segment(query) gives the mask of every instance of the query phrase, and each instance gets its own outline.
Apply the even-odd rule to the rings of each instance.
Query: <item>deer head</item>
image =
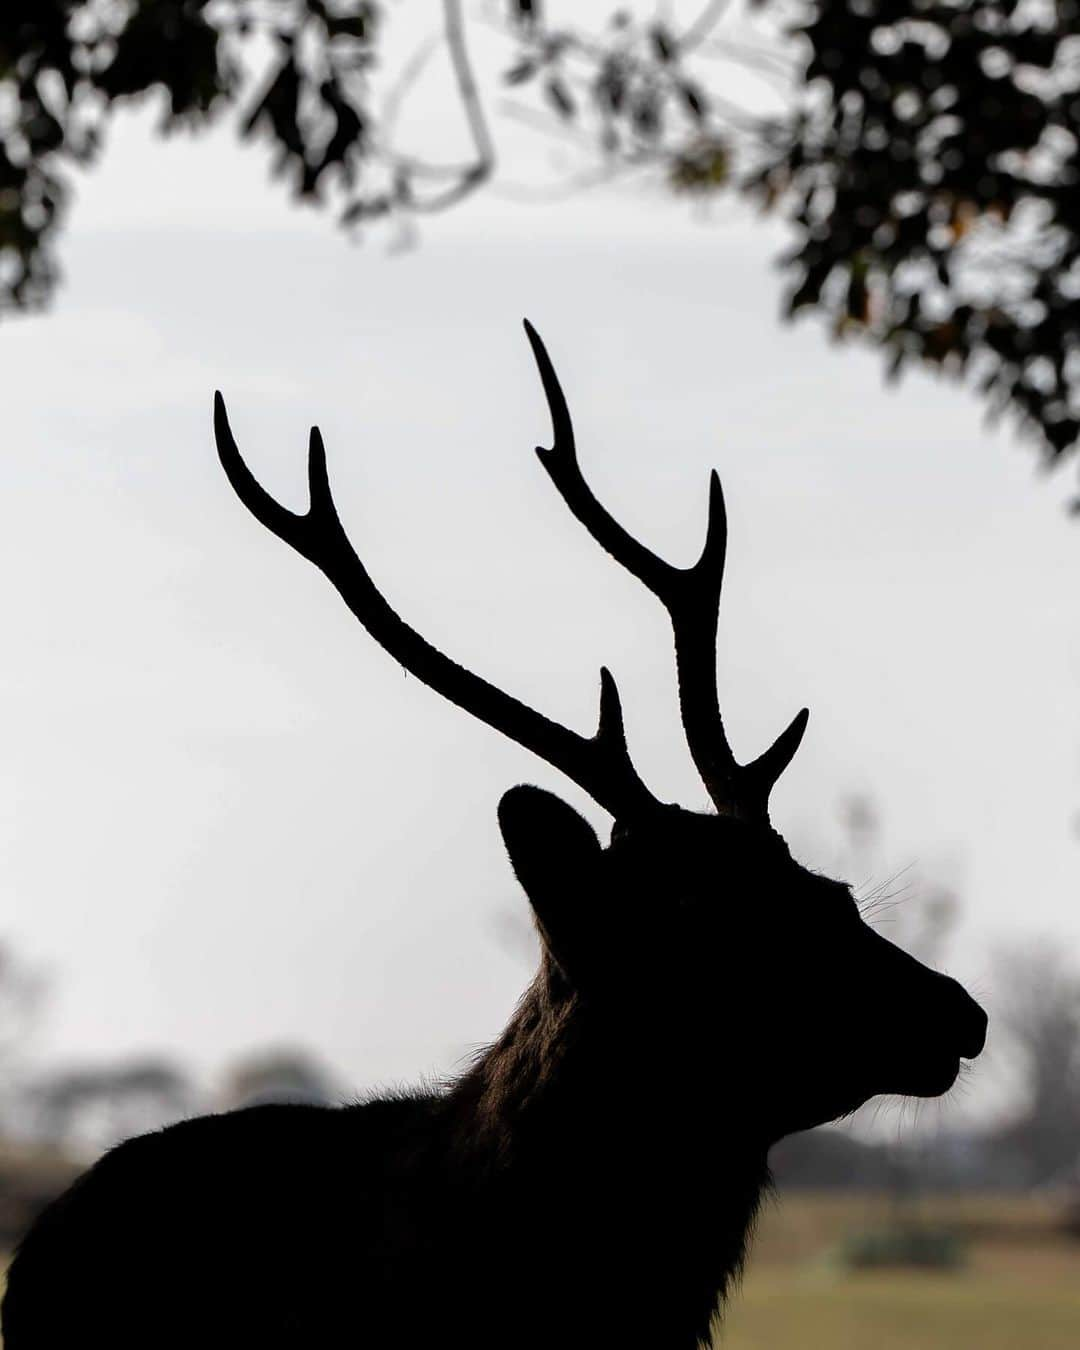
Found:
[[[671,566],[630,536],[599,503],[581,474],[566,400],[540,337],[525,323],[553,422],[553,446],[536,452],[567,506],[599,544],[657,597],[671,618],[681,715],[689,750],[716,810],[702,814],[657,800],[636,772],[627,749],[619,694],[610,672],[601,670],[598,729],[588,737],[557,724],[448,658],[401,619],[377,589],[344,532],[331,495],[320,433],[312,428],[309,453],[310,508],[303,515],[286,510],[260,486],[239,454],[220,394],[215,400],[215,428],[221,464],[240,499],[259,521],[323,571],[361,624],[401,665],[448,699],[560,769],[615,818],[608,848],[579,814],[550,792],[525,786],[509,789],[499,806],[500,825],[513,867],[533,907],[550,975],[634,1046],[660,1045],[673,1071],[732,1084],[768,1139],[836,1118],[879,1093],[939,1096],[955,1082],[961,1059],[977,1056],[985,1039],[986,1015],[957,983],[914,960],[864,923],[848,887],[796,864],[768,816],[769,793],[799,747],[809,714],[802,709],[769,748],[748,764],[738,764],[727,740],[716,687],[716,634],[728,529],[718,476],[711,477],[707,533],[700,559],[688,570]]]

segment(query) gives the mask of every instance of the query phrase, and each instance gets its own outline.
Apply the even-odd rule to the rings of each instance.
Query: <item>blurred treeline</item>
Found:
[[[346,1098],[343,1087],[315,1054],[301,1047],[271,1046],[227,1060],[224,1070],[208,1082],[197,1077],[169,1053],[149,1053],[120,1060],[27,1068],[9,1037],[0,1082],[0,1251],[11,1249],[35,1214],[101,1153],[127,1137],[151,1131],[187,1117],[271,1102],[339,1103]],[[16,1012],[26,1028],[31,1005],[41,1002],[37,982],[0,948],[0,1005],[5,1013]]]
[[[773,1150],[772,1166],[781,1191],[795,1189],[865,1192],[891,1197],[894,1220],[904,1225],[927,1196],[946,1192],[1030,1194],[1053,1206],[1063,1229],[1080,1237],[1080,962],[1050,936],[1031,936],[990,953],[988,987],[977,989],[992,1015],[990,1051],[943,1103],[873,1102],[851,1121],[791,1137]],[[33,1214],[91,1160],[119,1141],[189,1116],[274,1101],[342,1103],[356,1088],[338,1080],[314,1051],[300,1046],[269,1046],[228,1059],[213,1080],[201,1079],[170,1053],[147,1053],[120,1061],[57,1064],[38,1061],[28,1050],[35,1025],[47,1008],[49,986],[11,950],[0,943],[0,1251],[15,1241]],[[961,885],[931,870],[890,869],[882,822],[873,801],[863,795],[843,802],[838,840],[821,860],[833,874],[850,879],[866,920],[927,964],[943,964],[964,904]],[[518,910],[494,915],[496,939],[527,966],[536,959],[534,938]]]

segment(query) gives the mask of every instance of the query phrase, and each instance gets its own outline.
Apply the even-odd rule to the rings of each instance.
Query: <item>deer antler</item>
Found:
[[[285,508],[266,492],[245,464],[232,434],[222,396],[215,394],[215,432],[221,464],[239,498],[257,520],[319,568],[328,577],[354,615],[377,642],[415,676],[455,704],[533,752],[571,778],[617,819],[625,819],[660,806],[635,771],[626,744],[621,705],[615,681],[608,670],[602,668],[598,730],[591,739],[559,725],[450,659],[403,621],[380,593],[348,539],[337,512],[330,489],[322,440],[317,427],[311,430],[308,468],[310,503],[307,513],[297,514]]]
[[[554,439],[551,448],[537,447],[537,454],[565,503],[594,539],[662,602],[670,617],[674,636],[681,715],[691,756],[718,812],[749,818],[767,818],[769,792],[798,749],[810,714],[803,708],[767,751],[747,765],[738,765],[727,739],[719,704],[716,674],[717,623],[726,551],[727,527],[723,495],[716,471],[711,473],[706,538],[699,560],[687,570],[670,565],[632,537],[601,505],[580,473],[570,412],[553,366],[539,335],[526,319],[524,326],[536,361],[552,419]]]

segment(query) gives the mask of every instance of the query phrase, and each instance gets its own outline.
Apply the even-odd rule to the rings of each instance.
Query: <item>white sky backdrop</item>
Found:
[[[885,822],[890,867],[919,862],[959,885],[966,908],[948,963],[985,989],[991,943],[1033,930],[1079,942],[1079,529],[1062,511],[1071,476],[1040,477],[1034,454],[1006,432],[989,435],[972,396],[921,375],[886,390],[874,356],[828,345],[813,324],[781,326],[772,258],[782,237],[751,220],[704,224],[675,203],[605,195],[538,209],[484,199],[428,225],[420,247],[401,256],[346,245],[327,217],[297,211],[228,133],[208,142],[156,141],[145,116],[119,121],[106,160],[81,187],[62,248],[68,278],[50,315],[0,327],[4,589],[0,780],[2,930],[55,980],[38,1054],[68,1060],[167,1049],[207,1073],[240,1051],[279,1041],[312,1045],[357,1089],[442,1071],[501,1027],[527,972],[496,940],[498,914],[525,910],[496,835],[496,800],[516,780],[547,784],[604,820],[559,778],[410,679],[360,631],[322,576],[255,524],[233,498],[213,454],[209,400],[222,387],[241,446],[271,491],[302,504],[307,426],[322,425],[340,508],[375,578],[403,614],[450,653],[576,729],[592,729],[601,662],[619,676],[635,758],[659,792],[702,802],[677,729],[669,636],[659,606],[597,550],[561,505],[530,450],[550,429],[519,319],[528,314],[546,337],[572,401],[586,473],[624,523],[673,561],[690,562],[700,548],[708,468],[721,470],[732,524],[720,639],[723,700],[737,753],[756,754],[804,702],[813,711],[805,745],[775,796],[774,819],[804,858],[826,864],[837,850],[837,803],[856,789],[874,794]]]

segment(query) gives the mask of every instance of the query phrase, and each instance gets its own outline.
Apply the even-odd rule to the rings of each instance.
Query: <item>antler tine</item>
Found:
[[[716,673],[716,648],[719,604],[726,556],[727,524],[722,488],[715,470],[710,476],[709,503],[705,543],[697,562],[689,568],[673,567],[631,536],[598,501],[581,473],[568,405],[548,353],[536,330],[526,319],[524,323],[550,410],[554,436],[551,448],[537,447],[537,454],[562,498],[593,538],[661,601],[669,615],[673,629],[681,715],[691,756],[717,809],[724,813],[766,817],[769,792],[798,746],[809,714],[804,709],[771,747],[748,766],[738,765],[727,739],[719,703]]]
[[[744,795],[762,811],[767,811],[767,803],[773,787],[792,760],[802,741],[809,719],[809,710],[804,707],[795,716],[792,721],[769,748],[743,769],[742,774],[745,781]]]
[[[379,591],[349,541],[333,501],[321,436],[317,428],[311,430],[308,466],[310,503],[307,513],[297,514],[281,506],[258,482],[242,458],[231,430],[221,393],[215,395],[214,423],[218,452],[224,470],[239,499],[263,525],[319,568],[337,589],[345,603],[371,636],[408,670],[445,698],[530,750],[567,775],[618,819],[659,806],[633,767],[626,744],[620,702],[614,679],[606,668],[601,671],[600,716],[596,735],[587,738],[554,722],[450,659],[404,622]]]

